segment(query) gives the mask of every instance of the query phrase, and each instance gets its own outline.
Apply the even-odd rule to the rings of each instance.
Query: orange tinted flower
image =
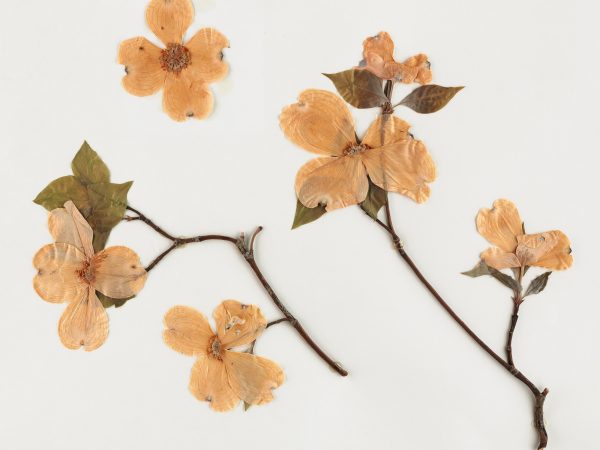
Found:
[[[197,358],[192,370],[189,387],[193,395],[200,401],[208,401],[214,411],[227,411],[232,409],[242,400],[252,406],[270,402],[273,398],[272,390],[283,384],[284,376],[282,369],[272,361],[249,353],[232,351],[233,348],[251,344],[264,330],[267,323],[259,308],[253,305],[246,305],[234,300],[225,300],[214,310],[213,315],[216,325],[216,333],[212,330],[205,316],[193,308],[182,306],[175,306],[168,311],[164,319],[165,329],[163,335],[166,344],[180,353]]]
[[[426,84],[430,82],[432,78],[432,74],[427,56],[423,54],[418,54],[407,59],[402,63],[396,62],[393,56],[394,50],[394,44],[390,36],[387,32],[380,32],[375,36],[367,38],[363,43],[363,59],[359,67],[368,70],[380,78],[388,80],[393,80],[408,84],[414,82],[422,84]]]
[[[126,74],[122,81],[124,88],[133,95],[144,96],[154,94],[164,87],[163,98],[163,109],[174,120],[183,121],[190,117],[202,119],[209,115],[213,107],[213,97],[208,85],[225,77],[228,71],[228,66],[223,60],[222,50],[229,46],[228,40],[217,30],[210,28],[200,29],[187,43],[183,44],[183,38],[186,31],[191,24],[194,12],[191,0],[151,0],[146,11],[146,19],[150,28],[166,47],[161,49],[143,37],[136,37],[122,42],[119,49],[118,62],[125,65]]]
[[[569,268],[573,261],[569,239],[563,232],[556,230],[533,234],[525,234],[522,221],[515,205],[508,200],[500,199],[494,202],[492,209],[483,208],[479,212],[476,219],[477,231],[492,244],[496,246],[488,249],[481,253],[481,258],[486,264],[499,270],[507,268],[534,266],[542,267],[552,270],[563,270]]]
[[[368,194],[368,176],[374,184],[387,191],[400,193],[420,203],[426,201],[430,192],[428,183],[433,181],[436,175],[435,164],[422,142],[413,139],[408,132],[409,124],[392,115],[384,114],[377,118],[368,129],[362,141],[357,140],[353,119],[344,101],[331,92],[319,90],[305,90],[298,98],[298,102],[284,108],[280,117],[280,125],[287,138],[304,149],[323,156],[310,161],[300,168],[296,177],[295,188],[297,196],[301,203],[310,209],[323,204],[328,211],[363,202]]]
[[[34,288],[41,298],[52,303],[69,303],[59,322],[59,335],[62,342],[67,348],[77,349],[83,346],[85,350],[90,351],[100,347],[106,339],[108,332],[108,316],[96,294],[96,290],[112,298],[121,299],[136,295],[143,287],[147,275],[136,253],[125,247],[110,247],[95,254],[92,246],[93,232],[91,228],[72,202],[68,200],[63,207],[53,210],[49,213],[48,227],[55,243],[44,246],[35,255],[33,263],[38,272],[33,281]]]

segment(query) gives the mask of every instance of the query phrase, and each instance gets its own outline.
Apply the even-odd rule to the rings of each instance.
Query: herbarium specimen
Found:
[[[174,120],[183,121],[188,118],[205,119],[213,109],[213,95],[208,84],[224,79],[228,71],[228,65],[223,60],[223,49],[229,46],[227,38],[214,28],[202,28],[184,44],[183,39],[186,31],[193,21],[194,9],[191,0],[151,0],[146,11],[146,21],[153,33],[161,40],[165,47],[161,49],[142,36],[126,40],[121,43],[118,54],[118,63],[124,65],[126,74],[122,80],[123,87],[130,93],[137,96],[146,96],[154,94],[163,89],[163,109]]]
[[[310,89],[300,93],[297,102],[284,108],[280,116],[280,125],[287,138],[304,149],[319,156],[302,166],[296,175],[295,188],[297,202],[292,229],[314,221],[328,212],[351,205],[357,205],[382,229],[389,235],[398,253],[434,298],[468,335],[513,376],[525,384],[533,392],[535,403],[535,427],[539,435],[539,450],[547,446],[547,435],[543,420],[543,404],[548,390],[541,391],[515,367],[510,352],[505,360],[498,355],[474,333],[437,292],[412,261],[394,227],[388,196],[390,192],[399,193],[421,204],[430,197],[430,184],[436,177],[435,165],[423,142],[416,139],[410,130],[410,125],[394,114],[397,106],[406,106],[421,114],[433,113],[444,107],[463,87],[446,87],[430,84],[432,73],[427,56],[421,53],[398,63],[394,58],[394,45],[388,33],[381,32],[363,42],[363,60],[353,68],[339,73],[325,74],[334,84],[340,96],[349,104],[357,108],[379,108],[381,113],[374,121],[360,140],[356,133],[353,118],[345,103],[335,94],[327,91]],[[526,235],[514,206],[508,201],[499,200],[492,211],[481,210],[477,222],[479,231],[497,247],[482,253],[482,262],[469,274],[494,276],[512,289],[515,308],[509,337],[514,331],[519,306],[526,296],[540,292],[547,283],[549,271],[534,279],[524,293],[522,287],[523,276],[529,267],[536,265],[555,270],[567,268],[571,261],[569,242],[565,235],[557,231],[532,235]],[[393,104],[392,97],[395,86],[410,83],[422,84],[397,103]],[[515,279],[500,271],[506,268],[514,269]],[[383,208],[383,218],[378,217]]]
[[[232,300],[224,301],[215,311],[216,332],[212,332],[205,317],[194,309],[184,306],[173,307],[165,316],[164,341],[176,351],[198,358],[192,373],[190,389],[198,399],[210,402],[211,409],[219,411],[231,410],[241,399],[246,407],[269,402],[273,398],[270,391],[283,383],[283,372],[275,363],[253,354],[255,341],[267,327],[287,322],[332,370],[345,377],[348,372],[323,351],[308,334],[298,319],[284,306],[259,267],[255,255],[255,241],[263,227],[258,227],[250,237],[209,234],[187,237],[177,237],[167,232],[127,202],[127,194],[133,182],[117,184],[111,182],[108,167],[91,147],[85,142],[72,161],[72,174],[55,179],[40,192],[34,202],[49,210],[48,225],[53,241],[37,252],[32,263],[37,271],[33,281],[34,288],[41,298],[52,303],[69,303],[59,322],[59,336],[64,346],[70,349],[96,350],[104,343],[108,335],[108,316],[105,308],[120,308],[140,292],[149,273],[171,252],[184,245],[212,240],[231,243],[242,257],[283,316],[267,323],[259,308]],[[144,267],[136,253],[125,246],[104,247],[112,230],[118,223],[140,221],[171,242],[170,246]]]

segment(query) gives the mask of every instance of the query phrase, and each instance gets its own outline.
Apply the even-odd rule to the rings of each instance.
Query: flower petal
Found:
[[[83,292],[87,290],[87,285],[83,282],[79,276],[78,271],[81,270],[86,260],[85,255],[74,246],[64,243],[48,244],[41,248],[34,257],[33,264],[38,272],[33,281],[34,288],[40,297],[45,300],[50,302],[57,303],[79,299]]]
[[[48,227],[53,240],[58,243],[66,243],[74,246],[89,258],[94,255],[93,244],[93,230],[85,219],[78,210],[72,201],[67,201],[63,208],[56,208],[49,213],[48,222]]]
[[[183,39],[184,34],[191,24],[194,16],[194,9],[191,0],[151,0],[146,10],[146,19],[149,27],[154,33],[164,44],[173,43],[181,44]]]
[[[228,378],[224,362],[220,360],[206,356],[199,356],[192,369],[190,379],[189,388],[192,393],[198,400],[210,402],[211,409],[221,412],[231,410],[238,404],[240,400],[231,387]]]
[[[488,265],[498,270],[506,269],[507,268],[520,267],[521,263],[518,257],[513,253],[506,252],[498,248],[494,247],[493,248],[489,248],[480,254],[481,259]]]
[[[213,311],[213,317],[217,326],[217,335],[223,346],[226,349],[248,344],[254,341],[262,332],[266,327],[267,322],[259,308],[255,305],[246,305],[234,300],[225,300]]]
[[[378,116],[376,120],[371,124],[364,136],[361,143],[373,148],[381,147],[385,145],[391,144],[399,141],[408,139],[409,135],[408,131],[410,126],[407,122],[391,114],[383,114]]]
[[[418,203],[424,203],[428,198],[431,190],[427,184],[435,180],[436,176],[436,168],[433,160],[422,142],[417,140],[407,139],[382,147],[367,150],[360,155],[365,166],[368,174],[374,184],[389,192],[397,192],[414,200]]]
[[[295,189],[298,198],[303,205],[309,208],[314,208],[320,204],[326,206],[326,210],[330,211],[352,205],[358,204],[365,200],[368,192],[368,182],[366,170],[360,159],[357,155],[340,157],[324,157],[311,160],[302,166],[296,175]]]
[[[523,235],[523,225],[518,211],[515,205],[510,200],[500,199],[493,202],[493,209],[481,208],[476,218],[476,224],[478,232],[487,240],[501,249],[510,253],[514,253],[517,246],[517,237]]]
[[[166,74],[160,63],[161,49],[143,37],[137,37],[123,41],[120,45],[118,55],[118,63],[124,65],[126,74],[122,79],[122,83],[125,90],[131,94],[138,96],[146,96],[151,95],[159,91],[164,85]]]
[[[356,139],[353,119],[344,101],[336,95],[327,91],[310,89],[303,91],[298,98],[298,102],[284,108],[280,116],[280,125],[286,137],[297,145],[311,152],[330,156],[337,155],[342,155],[344,150],[356,144]]]
[[[204,81],[200,80],[192,80],[192,72],[185,70],[178,74],[169,74],[166,79],[165,87],[163,97],[163,109],[173,120],[180,121],[184,121],[188,118],[203,119],[207,117],[211,112],[213,108],[213,95]]]
[[[568,237],[560,231],[556,230],[547,232],[530,235],[525,235],[517,237],[518,243],[516,252],[524,265],[528,265],[542,267],[554,270],[563,270],[568,268],[572,265],[573,259],[571,252],[570,243]]]
[[[385,79],[393,79],[397,73],[399,64],[395,62],[393,56],[394,48],[394,44],[390,36],[387,32],[379,32],[376,36],[368,37],[363,43],[363,60],[360,66],[368,70],[380,78]]]
[[[209,83],[220,80],[225,77],[228,72],[229,68],[228,64],[223,61],[223,55],[222,50],[229,46],[229,42],[225,36],[215,29],[211,28],[205,28],[198,31],[185,45],[191,53],[191,62],[189,66],[186,70],[191,72],[191,77],[196,80],[200,80]]]
[[[127,298],[136,295],[143,287],[146,281],[147,273],[141,263],[138,255],[132,250],[126,247],[120,246],[114,246],[103,250],[94,256],[91,262],[94,277],[93,285],[96,289],[109,297],[117,299]]]
[[[226,367],[230,385],[237,396],[249,404],[256,405],[267,403],[273,400],[272,390],[280,386],[284,380],[284,374],[282,369],[275,363],[271,360],[247,353],[226,351],[223,358]]]
[[[428,84],[432,79],[432,73],[430,69],[430,64],[427,55],[423,54],[417,54],[417,55],[410,57],[401,64],[401,73],[398,79],[403,83],[409,84],[415,82],[422,84]]]
[[[166,314],[164,318],[164,324],[166,329],[163,332],[163,337],[166,344],[174,350],[181,353],[189,356],[207,353],[210,338],[214,336],[206,317],[201,313],[193,308],[185,306],[174,306]]]
[[[65,310],[59,322],[59,336],[64,346],[70,349],[77,349],[83,346],[85,351],[91,351],[96,349],[104,343],[108,334],[108,317],[106,311],[97,297],[93,288],[89,287],[83,295],[80,300],[71,302]]]

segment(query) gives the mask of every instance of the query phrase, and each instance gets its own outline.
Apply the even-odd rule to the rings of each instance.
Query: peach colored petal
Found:
[[[36,254],[33,260],[33,264],[38,272],[34,278],[33,283],[34,288],[40,297],[45,300],[54,303],[69,302],[80,298],[83,292],[87,290],[87,286],[82,280],[79,275],[79,271],[83,268],[86,261],[85,255],[74,246],[63,243],[45,245]]]
[[[199,356],[192,369],[189,385],[189,389],[198,400],[210,402],[211,409],[220,412],[231,410],[238,404],[240,400],[231,387],[228,380],[225,364],[221,360],[206,356]]]
[[[423,54],[418,54],[407,59],[401,64],[402,70],[402,74],[399,80],[403,83],[409,84],[415,82],[422,84],[428,84],[432,79],[432,73],[430,69],[430,66],[427,55]]]
[[[141,263],[138,255],[129,248],[121,246],[114,246],[103,250],[94,256],[91,262],[91,267],[93,271],[93,279],[92,283],[95,289],[112,298],[119,299],[127,298],[136,295],[143,287],[146,281],[147,273]]]
[[[390,36],[387,32],[379,32],[376,36],[368,37],[363,43],[363,61],[360,65],[380,78],[385,79],[393,79],[397,73],[399,64],[395,62],[393,56],[394,48],[394,44]]]
[[[72,201],[67,201],[63,208],[58,208],[51,211],[48,217],[48,227],[53,240],[58,243],[66,243],[74,246],[89,258],[93,256],[94,252],[92,243],[93,239],[93,230],[85,219],[80,213]]]
[[[506,252],[514,253],[517,245],[517,237],[523,235],[523,225],[518,211],[515,205],[511,201],[504,199],[494,201],[492,209],[484,208],[480,209],[476,218],[476,224],[478,232],[489,242],[495,245]]]
[[[185,33],[193,21],[194,13],[194,9],[191,0],[151,0],[146,10],[146,19],[149,27],[154,33],[164,44],[173,43],[181,44]]]
[[[223,61],[223,55],[222,50],[229,46],[229,42],[225,36],[215,29],[211,28],[205,28],[198,31],[185,45],[189,50],[191,54],[191,62],[187,69],[191,74],[191,78],[209,83],[223,79],[228,72],[229,68],[228,64]]]
[[[214,310],[213,315],[217,328],[217,335],[223,346],[226,349],[248,344],[254,341],[262,332],[266,327],[267,322],[259,308],[254,305],[246,305],[234,300],[225,300]]]
[[[83,346],[85,351],[91,351],[96,349],[104,343],[108,334],[108,317],[106,311],[97,297],[93,288],[89,287],[78,301],[71,302],[65,310],[59,322],[59,336],[64,346],[70,349],[77,349]]]
[[[410,126],[407,122],[391,114],[383,114],[378,116],[376,120],[371,124],[364,136],[361,143],[373,148],[379,147],[400,141],[408,139],[409,135],[408,131]]]
[[[164,85],[166,74],[160,64],[161,49],[142,37],[137,37],[123,41],[120,45],[118,55],[118,63],[124,65],[126,74],[122,79],[122,84],[126,91],[137,96],[147,96],[158,92]]]
[[[163,332],[163,337],[166,344],[174,350],[183,354],[190,356],[200,354],[207,354],[210,339],[214,336],[206,317],[201,313],[193,308],[185,306],[174,306],[166,314],[164,318],[165,329]]]
[[[249,404],[256,405],[267,403],[273,400],[273,395],[272,390],[280,386],[284,380],[284,374],[282,369],[275,363],[267,359],[252,354],[226,351],[223,357],[223,361],[225,364],[230,385],[237,396]]]
[[[302,166],[296,175],[295,189],[298,198],[303,205],[309,208],[314,208],[320,204],[326,206],[326,210],[330,211],[352,205],[358,204],[365,200],[368,192],[368,182],[366,170],[358,155],[350,155],[341,157],[325,157],[313,159]]]
[[[302,92],[298,98],[298,102],[284,108],[280,116],[280,125],[286,137],[297,145],[308,151],[319,154],[332,156],[337,155],[342,155],[345,150],[356,144],[356,139],[353,119],[344,101],[336,95],[327,91],[310,89]]]
[[[520,267],[521,263],[518,257],[513,253],[505,252],[499,248],[493,247],[494,248],[489,248],[480,254],[481,259],[489,266],[499,270],[516,267]]]
[[[213,108],[213,96],[207,85],[204,81],[191,79],[191,71],[184,70],[179,74],[169,74],[166,79],[163,97],[163,109],[173,120],[180,121],[184,121],[188,118],[203,119],[207,117],[211,112]]]
[[[433,160],[422,142],[411,139],[396,142],[386,146],[367,150],[360,155],[365,166],[368,174],[374,184],[389,192],[398,192],[420,203],[424,202],[429,198],[430,190],[428,184],[436,179],[436,168]]]
[[[529,265],[547,268],[553,270],[563,270],[568,268],[572,265],[573,259],[571,252],[570,243],[568,237],[560,231],[556,230],[547,232],[530,235],[518,236],[517,254],[525,266]]]

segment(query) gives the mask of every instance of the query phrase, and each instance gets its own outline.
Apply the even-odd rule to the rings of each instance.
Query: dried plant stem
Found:
[[[295,316],[286,308],[267,281],[255,260],[254,247],[256,237],[263,227],[259,227],[252,235],[248,245],[242,234],[239,238],[215,234],[209,235],[202,235],[191,237],[176,237],[168,233],[139,211],[127,205],[127,209],[137,215],[124,217],[124,221],[142,221],[158,233],[172,242],[170,246],[150,263],[146,269],[149,272],[166,256],[174,250],[186,244],[215,240],[227,241],[234,244],[257,278],[267,293],[284,317],[268,324],[270,326],[284,321],[289,323],[299,334],[308,345],[336,372],[342,376],[347,376],[348,372],[337,362],[327,355],[310,336]]]
[[[513,353],[512,348],[512,341],[515,329],[517,324],[519,308],[520,304],[515,302],[513,308],[513,313],[511,317],[507,339],[506,348],[507,360],[508,364],[514,367]]]

